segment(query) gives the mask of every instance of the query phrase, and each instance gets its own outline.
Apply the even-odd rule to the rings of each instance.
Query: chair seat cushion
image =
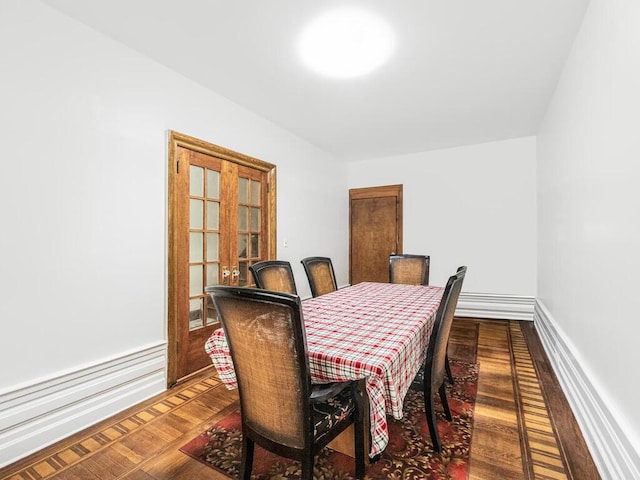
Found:
[[[348,419],[356,407],[352,394],[351,389],[347,388],[331,399],[326,402],[312,404],[312,411],[314,427],[314,435],[316,440],[320,439],[330,431],[337,424]]]

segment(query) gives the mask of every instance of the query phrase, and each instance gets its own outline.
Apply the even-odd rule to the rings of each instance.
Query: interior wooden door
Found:
[[[398,253],[402,253],[402,185],[392,185],[388,186],[353,189],[349,190],[350,202],[350,284],[356,284],[364,281],[381,282],[389,282],[389,255]]]
[[[180,210],[185,212],[184,217],[179,219],[179,231],[174,234],[178,243],[178,287],[176,292],[178,331],[178,370],[181,377],[205,367],[209,361],[203,348],[204,344],[215,328],[220,326],[217,316],[210,299],[204,292],[205,285],[220,285],[226,272],[222,267],[230,264],[229,252],[232,233],[228,220],[233,199],[230,182],[223,180],[230,174],[228,162],[206,154],[179,147],[178,152],[182,167],[190,173],[183,175],[184,188],[180,193],[180,202],[187,203]],[[228,228],[220,228],[223,224]]]
[[[249,266],[259,261],[267,259],[268,222],[267,215],[268,211],[267,198],[268,183],[265,172],[238,165],[234,180],[237,186],[236,218],[237,224],[237,240],[231,243],[232,283],[242,286],[254,286],[254,280],[249,270]]]
[[[168,330],[169,384],[212,364],[204,349],[205,342],[214,330],[220,326],[215,309],[204,289],[209,285],[251,286],[252,278],[247,274],[249,264],[275,257],[275,187],[275,166],[183,135],[172,133],[170,146],[169,227],[169,309]]]

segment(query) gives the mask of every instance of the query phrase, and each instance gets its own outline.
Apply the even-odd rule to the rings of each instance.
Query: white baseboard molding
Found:
[[[505,295],[461,292],[455,313],[456,316],[465,317],[499,319],[518,320],[527,320],[532,321],[534,317],[534,312],[535,298],[531,296]]]
[[[10,464],[28,455],[166,390],[166,341],[131,352],[101,363],[82,367],[78,369],[0,394],[0,467]]]
[[[599,393],[589,374],[574,353],[575,349],[564,333],[541,302],[537,299],[535,307],[535,323],[538,334],[583,434],[596,465],[603,480],[640,479],[640,453],[635,450],[632,443],[624,433],[615,417]]]

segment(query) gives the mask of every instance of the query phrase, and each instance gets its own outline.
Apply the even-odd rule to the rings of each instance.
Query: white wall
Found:
[[[333,256],[339,282],[346,283],[348,276],[347,184],[343,168],[329,155],[221,97],[50,8],[32,0],[3,0],[0,4],[0,130],[3,160],[0,178],[0,215],[3,233],[0,237],[0,365],[0,396],[164,342],[166,337],[167,131],[176,130],[278,165],[278,238],[288,238],[288,249],[279,242],[279,257],[293,262],[301,296],[310,293],[299,259],[310,254]],[[0,410],[0,430],[12,423]]]
[[[635,452],[635,462],[640,458],[640,418],[637,406],[639,387],[637,368],[640,363],[639,333],[636,300],[640,291],[640,224],[638,220],[640,211],[640,132],[640,3],[632,0],[592,0],[542,125],[538,139],[538,260],[538,295],[558,333],[600,399],[605,411],[593,415],[612,416],[613,426],[620,429]]]
[[[349,188],[354,188],[403,183],[403,240],[405,253],[427,254],[431,256],[430,283],[442,286],[459,265],[467,264],[469,268],[462,291],[489,294],[535,296],[536,274],[536,228],[535,167],[536,141],[534,137],[516,139],[358,162],[348,165]]]

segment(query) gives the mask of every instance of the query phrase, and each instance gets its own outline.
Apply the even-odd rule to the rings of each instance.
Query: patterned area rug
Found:
[[[447,383],[447,394],[453,418],[451,423],[444,418],[439,400],[436,400],[438,427],[443,447],[441,454],[433,452],[425,417],[422,393],[410,389],[404,403],[404,417],[401,421],[389,418],[390,442],[377,462],[368,466],[366,479],[385,479],[393,480],[406,479],[453,480],[466,480],[468,476],[469,456],[474,408],[477,390],[478,365],[451,360],[451,365],[455,381],[453,387]],[[232,478],[238,478],[241,452],[241,427],[240,412],[235,411],[181,448],[183,452]],[[275,480],[298,479],[301,474],[300,463],[271,454],[256,445],[252,480]],[[353,459],[341,453],[325,448],[315,457],[314,480],[352,480],[355,471]]]

